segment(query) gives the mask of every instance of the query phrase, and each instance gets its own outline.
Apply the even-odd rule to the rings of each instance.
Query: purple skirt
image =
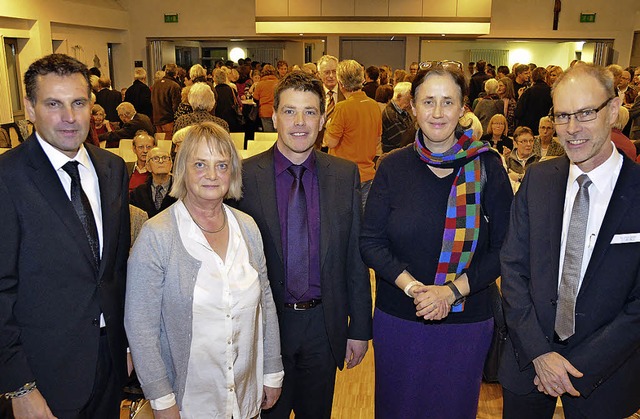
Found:
[[[373,321],[373,341],[375,361],[375,415],[377,419],[476,419],[483,367],[491,342],[493,331],[493,319],[468,324],[428,324],[400,319],[376,309]]]

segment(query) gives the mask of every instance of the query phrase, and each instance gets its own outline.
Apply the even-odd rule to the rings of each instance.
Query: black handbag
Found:
[[[483,370],[483,381],[490,383],[498,383],[498,372],[500,360],[506,345],[507,333],[507,328],[504,316],[501,293],[495,281],[489,289],[494,321],[494,328],[492,340],[485,362]]]

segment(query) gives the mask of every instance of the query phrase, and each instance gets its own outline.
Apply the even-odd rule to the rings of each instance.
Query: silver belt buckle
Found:
[[[306,310],[302,308],[298,308],[298,303],[294,303],[293,306],[294,310],[297,311],[303,311]]]

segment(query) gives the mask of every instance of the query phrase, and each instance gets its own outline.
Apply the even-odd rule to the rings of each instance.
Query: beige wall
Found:
[[[140,59],[148,69],[146,46],[149,39],[171,39],[179,37],[189,39],[241,38],[255,40],[270,38],[258,36],[255,28],[256,0],[237,0],[233,2],[201,3],[159,0],[0,0],[0,35],[19,38],[21,74],[33,60],[53,51],[52,40],[56,40],[56,51],[76,52],[87,65],[92,66],[95,54],[106,67],[106,43],[114,43],[117,47],[114,78],[118,88],[132,80],[133,62]],[[624,66],[629,62],[634,30],[640,30],[640,2],[636,0],[617,0],[613,11],[610,0],[563,1],[558,32],[552,30],[553,2],[549,0],[455,0],[457,16],[483,16],[482,8],[491,3],[491,32],[482,38],[501,39],[530,39],[581,40],[585,37],[592,39],[613,40],[618,63]],[[322,15],[341,13],[346,16],[373,14],[392,17],[452,14],[450,6],[454,0],[438,2],[437,8],[431,0],[311,0],[301,9],[297,0],[273,0],[286,3],[287,14],[317,14],[318,6]],[[419,35],[406,36],[405,66],[421,57],[449,53],[444,47],[450,44],[437,45],[442,39],[436,36],[429,46]],[[569,51],[561,48],[552,53],[534,43],[529,44],[533,61],[542,65],[554,61],[568,60]],[[295,42],[286,42],[285,57],[292,64],[303,62],[303,45]],[[341,34],[326,34],[326,53],[339,56]],[[596,23],[588,24],[579,22],[580,11],[597,13]],[[165,14],[179,13],[179,24],[163,23]],[[457,45],[454,50],[458,54],[467,45]],[[403,37],[401,24],[398,35]],[[78,44],[82,49],[70,49]]]

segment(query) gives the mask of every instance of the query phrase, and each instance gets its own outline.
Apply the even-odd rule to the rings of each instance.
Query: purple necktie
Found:
[[[300,300],[309,288],[309,236],[307,220],[307,206],[305,193],[302,179],[306,170],[304,166],[291,165],[287,171],[294,177],[289,195],[287,222],[287,276],[286,278],[287,290],[296,300]]]

